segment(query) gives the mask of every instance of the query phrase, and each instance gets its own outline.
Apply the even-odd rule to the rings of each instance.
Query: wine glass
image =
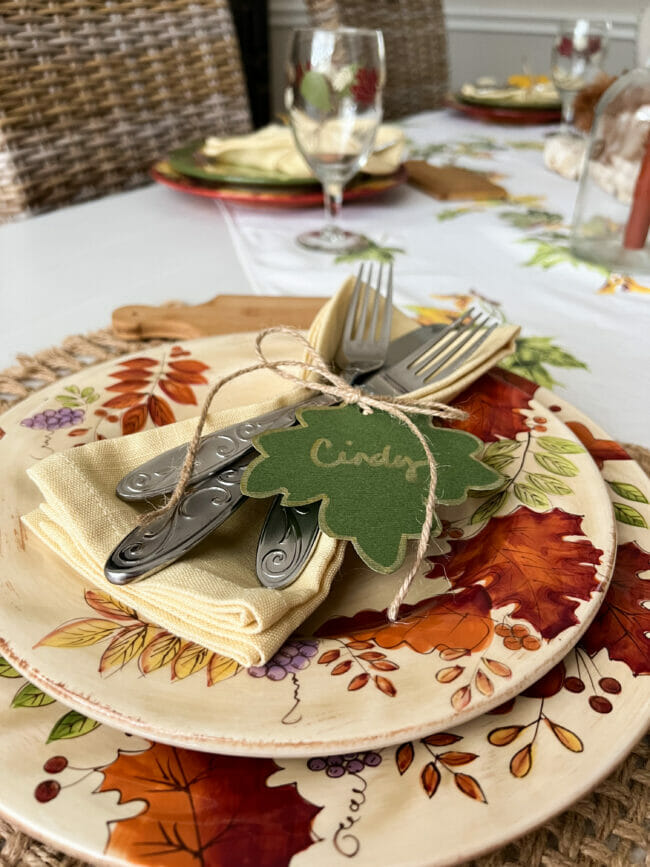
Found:
[[[554,83],[561,96],[562,104],[562,118],[561,133],[575,136],[579,136],[573,127],[574,107],[576,95],[584,86],[592,82],[601,71],[607,48],[610,23],[605,21],[597,21],[581,18],[573,21],[565,21],[560,24],[553,45],[551,59],[551,70]]]
[[[383,36],[380,31],[349,28],[330,30],[304,28],[293,31],[288,59],[285,103],[296,145],[313,172],[323,185],[326,223],[322,229],[301,234],[297,239],[298,243],[309,249],[333,252],[349,251],[366,246],[367,240],[364,236],[344,230],[338,225],[344,186],[368,160],[382,116],[382,92],[385,76]]]

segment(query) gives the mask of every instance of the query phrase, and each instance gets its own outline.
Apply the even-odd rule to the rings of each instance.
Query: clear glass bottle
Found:
[[[634,69],[620,77],[604,93],[597,107],[582,169],[571,234],[571,250],[580,258],[604,265],[614,271],[627,273],[638,271],[650,273],[650,67]]]

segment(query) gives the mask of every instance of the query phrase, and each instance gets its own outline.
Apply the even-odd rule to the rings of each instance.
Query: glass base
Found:
[[[571,245],[571,250],[577,257],[612,270],[613,272],[627,274],[632,273],[639,277],[645,277],[650,274],[650,246],[637,250],[630,250],[623,248],[620,238],[605,239],[601,238],[591,239],[573,238]]]
[[[368,246],[369,241],[365,236],[340,229],[327,226],[320,230],[304,233],[298,236],[296,240],[299,245],[307,249],[333,253],[351,252],[363,249]]]

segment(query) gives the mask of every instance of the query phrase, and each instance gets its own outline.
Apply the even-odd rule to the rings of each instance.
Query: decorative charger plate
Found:
[[[491,123],[509,123],[518,125],[555,123],[561,121],[561,110],[557,108],[511,107],[466,102],[460,94],[448,97],[445,104],[450,108],[471,117]]]
[[[505,474],[503,490],[444,511],[443,535],[434,544],[428,570],[411,588],[401,622],[390,624],[385,611],[409,562],[395,575],[381,576],[366,569],[351,551],[329,597],[269,666],[250,670],[184,641],[156,654],[148,646],[161,633],[110,601],[108,582],[105,596],[87,588],[72,569],[24,529],[19,517],[37,506],[40,494],[24,472],[29,465],[59,449],[133,429],[134,411],[117,408],[116,393],[126,391],[114,378],[133,366],[127,357],[85,370],[28,398],[3,416],[0,455],[5,472],[0,524],[5,532],[0,556],[3,605],[0,609],[0,653],[35,683],[76,710],[127,731],[172,744],[243,755],[301,756],[382,746],[462,723],[516,695],[565,655],[595,615],[611,575],[615,553],[615,528],[607,491],[594,462],[570,431],[531,397],[497,379],[485,377],[459,400],[472,419],[467,428],[487,442],[484,459]],[[138,392],[149,389],[147,424],[194,414],[208,386],[204,380],[218,374],[245,337],[234,335],[189,342],[184,348],[152,347],[146,360],[151,387],[138,380]],[[181,390],[166,373],[192,374]],[[236,392],[241,404],[250,402],[243,387]]]
[[[279,207],[296,208],[323,205],[322,187],[308,186],[258,186],[247,184],[228,184],[208,181],[186,176],[174,170],[167,161],[162,160],[153,165],[150,174],[154,180],[178,191],[195,195],[259,207]],[[395,173],[380,176],[359,175],[344,189],[344,201],[348,202],[363,199],[376,197],[406,182],[407,174],[405,167],[401,166]]]
[[[264,864],[321,867],[344,864],[442,867],[479,856],[542,824],[580,798],[607,776],[644,734],[650,712],[650,505],[650,481],[624,450],[584,415],[544,389],[537,389],[535,398],[576,432],[599,465],[618,519],[618,558],[612,583],[596,618],[575,648],[524,695],[473,721],[418,740],[403,739],[391,747],[352,754],[275,761],[203,753],[144,742],[92,722],[48,697],[0,662],[0,812],[12,823],[64,850],[94,863],[118,865]],[[523,402],[535,393],[535,385],[508,377],[507,393]]]

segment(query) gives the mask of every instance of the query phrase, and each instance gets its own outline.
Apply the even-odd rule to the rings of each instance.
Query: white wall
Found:
[[[581,16],[609,18],[613,25],[610,47],[606,67],[613,74],[635,65],[635,31],[639,11],[646,3],[641,0],[547,0],[543,3],[521,0],[443,0],[448,33],[452,89],[456,89],[464,82],[482,75],[493,75],[500,78],[522,70],[522,64],[525,60],[534,72],[548,73],[551,38],[557,24],[561,19]],[[272,90],[275,111],[280,113],[284,72],[283,67],[289,33],[292,27],[309,25],[303,0],[269,0],[269,14],[271,34]]]

